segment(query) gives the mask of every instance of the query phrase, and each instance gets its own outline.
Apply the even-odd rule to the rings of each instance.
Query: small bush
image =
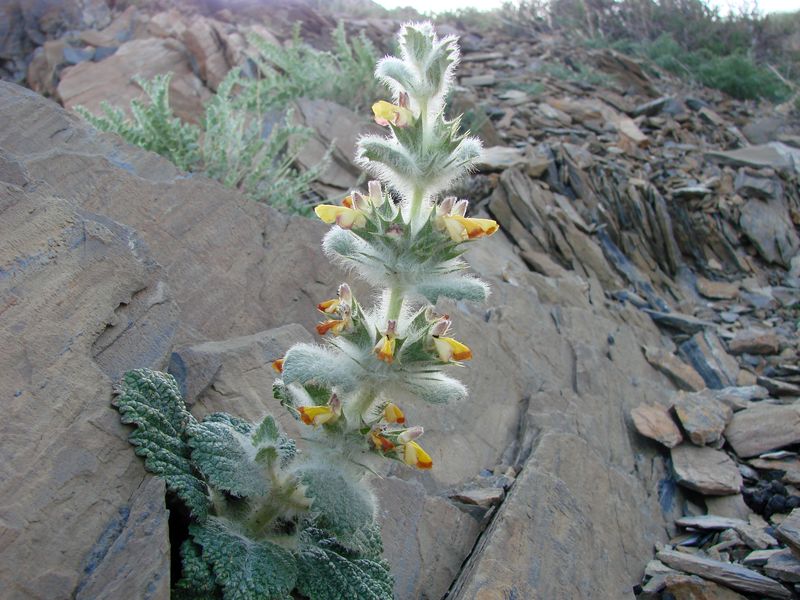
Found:
[[[258,53],[253,57],[261,77],[253,83],[248,92],[248,101],[251,107],[258,105],[267,109],[285,107],[297,98],[326,99],[351,107],[357,112],[363,109],[379,95],[380,89],[372,75],[378,56],[373,44],[364,35],[348,40],[342,22],[333,33],[333,50],[329,52],[318,50],[301,41],[299,26],[295,26],[292,43],[286,46],[276,45],[256,35],[248,39]]]
[[[130,143],[159,154],[167,158],[182,170],[191,170],[199,159],[198,148],[199,128],[191,124],[181,121],[174,113],[169,103],[169,85],[172,74],[157,75],[151,82],[136,77],[136,82],[144,91],[149,101],[132,100],[130,106],[133,119],[128,119],[124,111],[105,102],[101,104],[103,115],[94,115],[82,106],[75,109],[91,124],[99,130],[116,133]]]
[[[131,105],[132,120],[121,108],[103,104],[103,115],[93,115],[81,106],[77,111],[99,130],[116,133],[130,143],[161,154],[183,170],[203,173],[227,186],[241,191],[251,198],[292,212],[307,214],[314,199],[309,186],[324,168],[327,160],[302,174],[292,167],[298,151],[313,133],[310,129],[293,124],[291,110],[286,111],[281,123],[265,130],[265,111],[248,110],[234,93],[235,89],[246,90],[251,81],[242,77],[237,68],[230,72],[206,107],[201,127],[182,122],[174,113],[169,103],[169,74],[157,76],[151,81],[137,80],[147,96],[147,101],[132,100]]]

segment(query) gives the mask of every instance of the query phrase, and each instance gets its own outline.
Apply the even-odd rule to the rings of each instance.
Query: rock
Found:
[[[676,600],[746,600],[745,597],[728,588],[694,575],[687,575],[680,573],[665,576],[665,590]]]
[[[751,514],[749,517],[749,523],[738,525],[735,529],[747,546],[755,550],[762,550],[772,546],[778,545],[777,540],[766,531],[768,525],[759,515]]]
[[[503,100],[506,105],[513,106],[519,106],[530,102],[531,97],[526,93],[520,90],[510,89],[497,96],[499,99]]]
[[[675,355],[661,348],[649,346],[643,348],[647,361],[654,367],[669,377],[677,387],[689,391],[698,391],[705,388],[705,382],[698,372]]]
[[[67,45],[63,50],[63,57],[65,62],[70,65],[76,65],[80,63],[92,60],[95,54],[95,49],[91,47],[79,48]]]
[[[740,519],[732,518],[712,514],[682,517],[676,520],[676,524],[682,527],[694,529],[707,530],[716,530],[735,529],[738,527],[748,525],[746,521]]]
[[[644,308],[644,312],[650,315],[653,320],[660,325],[685,333],[692,334],[700,332],[709,327],[713,327],[713,323],[688,315],[675,312],[662,312]]]
[[[466,490],[449,495],[452,500],[466,504],[478,506],[482,508],[490,508],[501,503],[505,495],[503,488],[497,488],[492,487],[488,488],[479,488]]]
[[[752,511],[745,503],[742,494],[733,494],[722,496],[709,496],[704,498],[707,509],[710,514],[741,520],[745,520],[750,515]]]
[[[744,169],[740,169],[734,183],[735,191],[742,196],[748,198],[758,198],[764,200],[768,200],[772,198],[779,198],[783,195],[783,190],[779,179],[775,178],[759,177],[751,175]]]
[[[112,368],[162,365],[174,334],[176,314],[174,299],[165,293],[156,305],[141,301],[163,289],[165,272],[153,262],[140,238],[129,228],[49,194],[42,182],[22,188],[0,182],[0,345],[4,367],[0,372],[0,385],[9,392],[1,407],[0,519],[3,542],[0,546],[0,577],[8,600],[30,598],[101,597],[106,590],[113,598],[123,582],[116,574],[125,574],[124,596],[169,598],[169,563],[163,485],[142,482],[145,471],[126,440],[128,433],[110,404],[112,380],[96,360],[104,349],[114,355]],[[15,135],[8,125],[13,122],[29,132],[23,143],[30,145],[36,134],[26,119],[12,120],[0,99],[0,112],[6,125],[0,135],[0,147],[8,149],[4,135]],[[116,344],[99,348],[96,341],[107,331]],[[51,152],[56,144],[51,137],[48,143]]]
[[[63,70],[57,92],[65,107],[70,108],[80,105],[97,114],[101,114],[101,102],[106,101],[129,112],[129,104],[132,99],[143,97],[143,91],[132,79],[138,75],[147,81],[156,75],[172,72],[173,76],[170,85],[170,103],[176,115],[189,122],[199,122],[203,114],[203,103],[210,98],[210,94],[199,79],[193,74],[185,55],[185,47],[175,40],[153,39],[138,39],[122,44],[114,55],[98,63],[87,62]]]
[[[779,405],[763,402],[746,409],[735,413],[724,433],[725,437],[739,457],[746,458],[756,456],[765,452],[800,442],[800,403],[796,402],[789,405]]]
[[[483,171],[501,171],[515,166],[524,165],[526,162],[526,157],[522,150],[515,148],[496,146],[484,148],[477,164],[478,168]]]
[[[697,277],[696,283],[698,291],[701,295],[711,299],[726,299],[731,300],[737,298],[739,293],[739,288],[738,284],[719,281],[714,281],[701,277]]]
[[[735,494],[739,492],[742,486],[742,478],[735,464],[724,452],[707,447],[699,447],[688,444],[684,444],[671,449],[672,466],[678,483],[690,489],[709,495],[718,495]]]
[[[800,248],[800,239],[796,232],[783,197],[773,197],[766,201],[758,199],[749,199],[741,210],[740,225],[744,234],[749,238],[760,254],[765,260],[788,268],[791,260],[797,253]]]
[[[758,376],[756,380],[759,385],[765,387],[769,391],[771,395],[776,397],[785,396],[789,396],[796,397],[800,396],[800,385],[795,384],[779,379],[762,376]]]
[[[748,386],[733,386],[720,389],[712,392],[715,398],[719,401],[731,407],[734,411],[741,410],[748,407],[751,400],[757,400],[767,398],[769,394],[767,389],[758,385],[752,385]]]
[[[381,479],[376,487],[379,508],[378,517],[384,542],[384,556],[390,562],[395,582],[395,597],[405,599],[426,597],[439,598],[445,595],[450,585],[457,575],[463,561],[472,548],[480,531],[480,523],[443,498],[427,495],[422,485],[415,481],[405,481],[392,477]],[[443,532],[447,532],[447,543],[442,543]]]
[[[631,113],[633,117],[642,116],[654,116],[660,113],[665,108],[672,98],[668,96],[663,96],[663,97],[638,105]]]
[[[369,124],[360,116],[349,109],[327,100],[314,100],[300,99],[297,103],[296,117],[298,122],[312,129],[314,133],[311,139],[304,144],[298,155],[298,162],[304,168],[309,169],[318,164],[332,145],[331,163],[317,180],[327,188],[330,195],[341,193],[353,189],[362,171],[353,164],[357,141],[360,136],[367,133],[385,135],[383,129],[373,123]]]
[[[800,508],[795,508],[783,522],[777,527],[776,534],[778,539],[790,546],[795,554],[800,558]]]
[[[459,80],[461,85],[467,87],[478,87],[491,86],[495,85],[496,81],[494,73],[490,73],[486,74],[463,77]]]
[[[705,393],[688,394],[681,392],[676,397],[674,404],[674,409],[683,427],[692,443],[701,446],[717,442],[733,414],[732,409]]]
[[[775,548],[777,549],[755,550],[751,552],[745,557],[742,559],[742,563],[746,566],[762,566],[766,564],[770,557],[775,554],[783,552],[783,549]]]
[[[468,63],[473,62],[477,63],[498,60],[506,58],[506,55],[502,52],[467,52],[462,55],[461,60],[462,63]]]
[[[683,439],[680,431],[666,409],[659,406],[642,404],[633,409],[630,414],[634,424],[638,432],[646,437],[653,439],[661,443],[668,448],[672,448],[680,444]]]
[[[75,600],[93,600],[99,598],[123,598],[132,596],[131,583],[141,588],[141,598],[170,598],[170,552],[168,518],[169,512],[165,510],[164,501],[166,490],[163,480],[147,475],[135,495],[129,510],[121,512],[91,550],[85,562],[84,577],[77,586]],[[132,557],[150,557],[147,561],[131,560]]]
[[[182,33],[181,40],[194,58],[197,63],[200,76],[212,91],[216,91],[219,85],[231,67],[226,60],[225,53],[226,44],[221,29],[215,21],[201,17],[196,17]]]
[[[716,389],[732,386],[736,384],[739,367],[738,361],[726,352],[717,336],[711,330],[696,334],[680,345],[680,355],[692,365],[702,377],[709,388]]]
[[[690,555],[685,553],[669,550],[663,550],[657,553],[657,558],[667,565],[675,569],[684,571],[721,584],[729,588],[746,593],[761,594],[769,597],[789,600],[792,596],[791,592],[774,580],[737,564],[723,562],[697,555]]]
[[[730,151],[708,151],[705,156],[720,163],[736,167],[769,168],[790,171],[800,168],[794,160],[795,153],[800,155],[799,151],[779,142],[774,142],[767,144],[750,146]]]
[[[734,354],[777,354],[780,350],[780,342],[777,335],[772,331],[754,328],[750,328],[738,331],[732,340],[728,344],[729,351]]]
[[[757,469],[773,471],[784,471],[782,481],[796,486],[800,486],[800,459],[796,457],[783,460],[777,460],[758,458],[748,461],[750,465]]]
[[[800,582],[800,559],[797,558],[790,549],[785,549],[771,555],[764,566],[764,571],[766,575],[785,582],[794,583]]]

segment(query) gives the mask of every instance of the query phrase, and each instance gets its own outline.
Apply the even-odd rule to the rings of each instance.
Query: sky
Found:
[[[407,6],[411,6],[422,12],[432,11],[437,12],[469,7],[473,7],[482,10],[486,10],[499,7],[503,4],[503,0],[375,0],[386,8],[393,8]],[[800,10],[800,0],[758,0],[758,5],[761,11],[765,13]],[[732,4],[735,6],[741,3],[725,0],[712,0],[712,4],[726,7]]]

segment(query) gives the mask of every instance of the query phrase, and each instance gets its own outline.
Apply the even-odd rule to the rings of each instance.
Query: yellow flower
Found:
[[[408,465],[421,469],[431,469],[433,465],[431,458],[417,442],[413,441],[410,441],[404,445],[402,459]]]
[[[491,235],[500,228],[495,220],[478,218],[469,218],[465,216],[468,205],[466,200],[457,201],[452,197],[448,197],[441,202],[437,210],[436,219],[436,224],[439,229],[446,232],[454,242],[461,242]]]
[[[405,423],[405,418],[404,414],[400,408],[395,404],[390,402],[386,405],[384,409],[383,416],[384,420],[388,423],[396,423],[401,425]]]
[[[414,119],[413,113],[406,107],[395,105],[387,101],[381,100],[372,105],[372,109],[374,114],[374,118],[377,124],[384,126],[393,125],[401,128],[406,127],[412,123]]]
[[[339,288],[337,298],[324,301],[317,305],[318,310],[327,315],[339,314],[340,319],[330,319],[317,325],[316,328],[319,335],[325,335],[329,330],[338,335],[348,328],[352,320],[352,304],[353,300],[350,288],[347,284],[342,284]]]
[[[283,373],[283,368],[284,360],[285,359],[281,358],[272,362],[272,366],[274,370],[278,373]]]
[[[396,320],[389,320],[388,322],[386,331],[374,347],[374,351],[376,352],[379,359],[389,364],[393,363],[396,341]]]
[[[328,423],[334,422],[338,419],[339,415],[333,406],[302,406],[298,409],[303,423],[307,425],[312,425],[315,427]]]
[[[377,430],[373,429],[370,433],[370,438],[375,448],[380,450],[384,453],[394,449],[396,447],[395,444],[385,437],[383,435],[381,430]]]
[[[315,213],[322,221],[328,224],[335,224],[344,229],[363,228],[366,224],[366,217],[363,211],[346,206],[328,205],[323,204],[315,207]]]
[[[434,337],[433,342],[440,359],[444,362],[470,360],[472,356],[471,350],[465,345],[450,337]]]

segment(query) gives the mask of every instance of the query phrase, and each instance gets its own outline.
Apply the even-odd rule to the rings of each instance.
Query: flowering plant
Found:
[[[297,344],[272,365],[281,375],[273,385],[273,396],[309,429],[302,455],[269,415],[258,426],[219,412],[198,423],[186,409],[170,376],[145,370],[127,373],[116,402],[125,422],[138,426],[130,438],[150,470],[159,474],[191,510],[194,521],[182,549],[183,577],[175,588],[186,597],[284,600],[294,591],[315,600],[384,599],[392,597],[392,579],[384,562],[372,493],[365,482],[371,456],[396,460],[419,469],[431,469],[434,461],[419,443],[424,427],[409,424],[399,404],[410,396],[437,404],[465,399],[466,388],[442,369],[472,358],[471,350],[453,337],[450,317],[434,312],[438,298],[479,301],[487,296],[487,284],[465,273],[465,243],[494,233],[498,227],[493,220],[467,217],[468,201],[437,196],[477,158],[482,147],[476,139],[459,133],[459,120],[446,121],[442,111],[459,55],[455,37],[437,38],[430,24],[405,25],[399,35],[401,57],[386,57],[377,64],[376,74],[393,92],[393,101],[378,100],[372,107],[376,122],[388,129],[388,136],[365,136],[359,141],[357,161],[379,179],[369,182],[366,194],[355,190],[338,205],[317,205],[316,216],[333,226],[323,240],[324,253],[382,291],[378,303],[369,307],[359,302],[348,283],[340,284],[337,296],[316,306],[325,319],[316,327],[325,344]]]

